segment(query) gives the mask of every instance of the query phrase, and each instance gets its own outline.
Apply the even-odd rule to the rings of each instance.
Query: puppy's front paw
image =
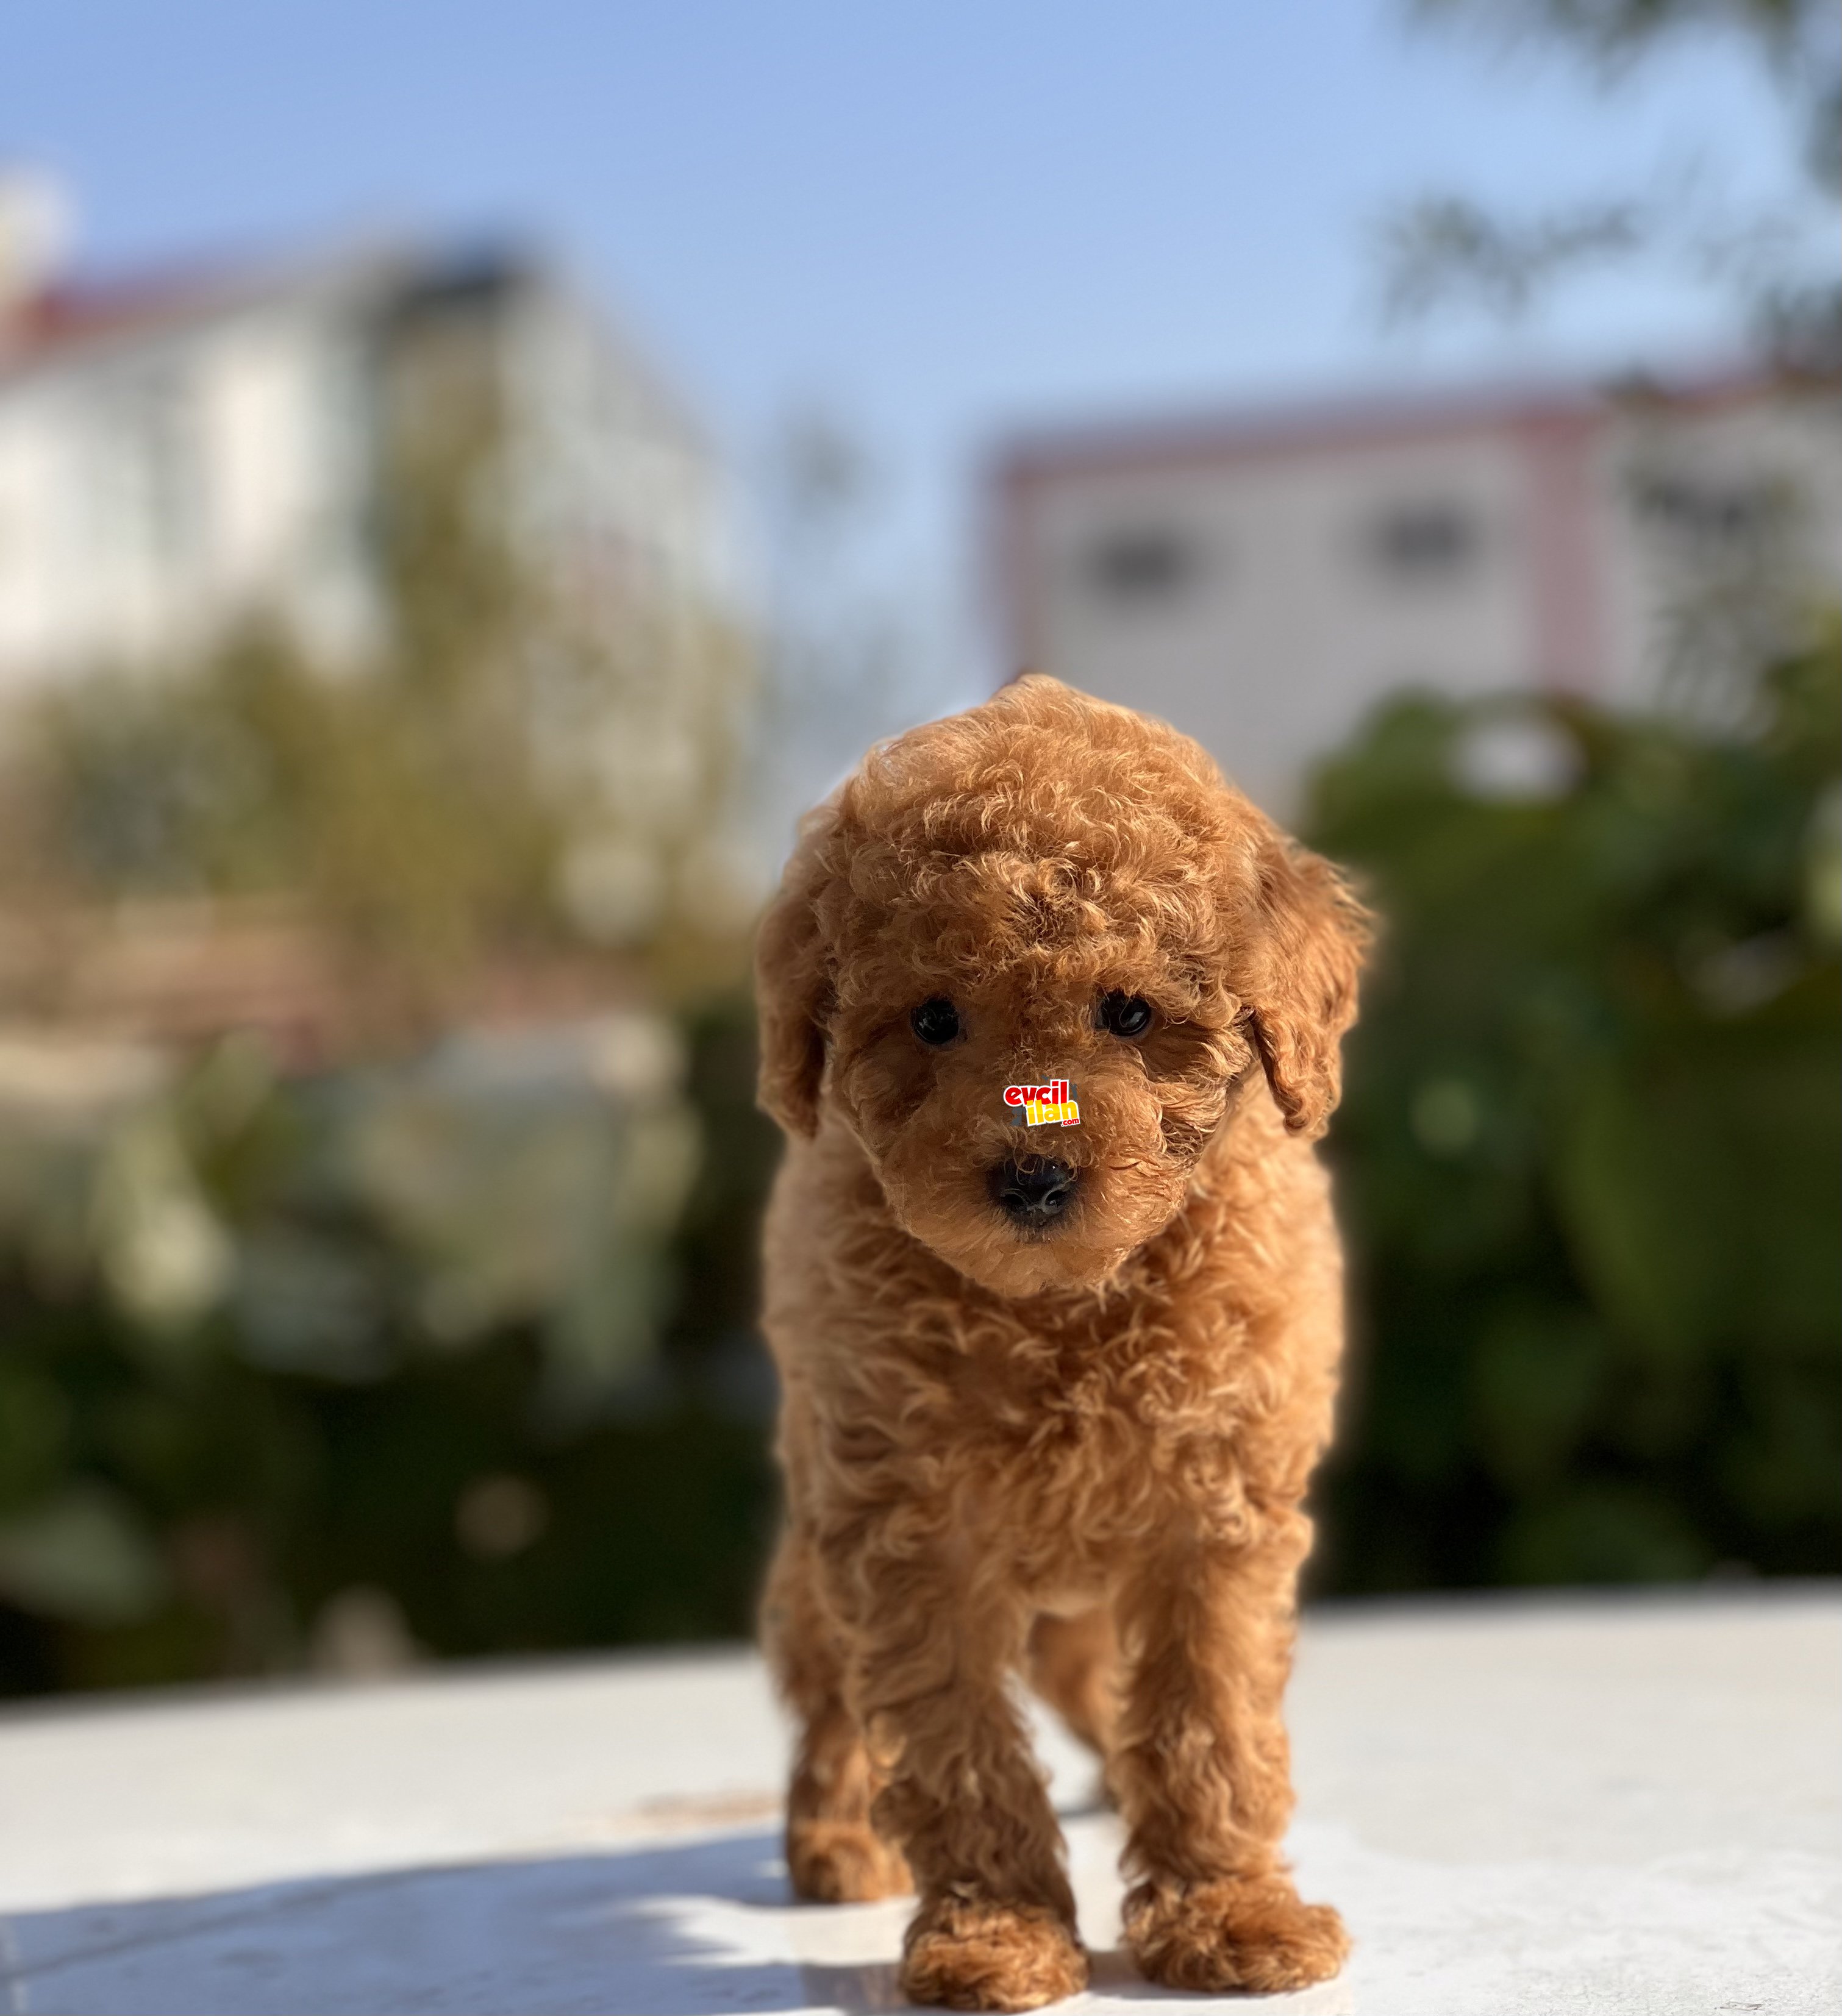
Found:
[[[1284,1876],[1269,1875],[1184,1885],[1166,1881],[1141,1883],[1125,1902],[1124,1927],[1127,1946],[1146,1978],[1169,1987],[1213,1993],[1233,1989],[1268,1993],[1299,1989],[1336,1975],[1347,1955],[1350,1941],[1337,1913],[1328,1906],[1303,1904]]]
[[[795,1895],[809,1901],[834,1903],[866,1902],[909,1892],[914,1885],[901,1851],[862,1821],[806,1818],[791,1820],[787,1831],[786,1852],[790,1878]]]
[[[1089,1982],[1088,1957],[1071,1928],[1047,1906],[1006,1903],[949,1896],[928,1901],[909,1927],[899,1979],[903,1993],[914,2002],[962,2010],[1014,2011],[1035,2009],[1080,1991]]]

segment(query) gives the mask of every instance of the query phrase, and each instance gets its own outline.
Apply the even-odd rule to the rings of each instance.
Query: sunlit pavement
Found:
[[[802,1908],[789,1903],[777,1848],[776,1789],[786,1738],[755,1659],[727,1652],[497,1670],[373,1686],[14,1711],[0,1719],[0,1939],[11,2010],[99,2016],[265,2016],[265,2012],[615,2012],[616,2016],[891,2008],[904,1906]],[[1292,1703],[1300,1803],[1292,1845],[1304,1893],[1341,1906],[1358,1942],[1346,1977],[1271,2007],[1380,2016],[1692,2016],[1837,2009],[1842,1712],[1842,1586],[1765,1593],[1530,1602],[1494,1600],[1319,1611],[1305,1629]],[[1160,2000],[1224,2007],[1148,1989],[1117,1952],[1116,1826],[1090,1803],[1090,1771],[1065,1740],[1044,1732],[1097,1973],[1087,2011]]]

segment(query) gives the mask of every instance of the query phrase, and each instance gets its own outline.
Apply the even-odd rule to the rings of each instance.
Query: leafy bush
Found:
[[[0,1689],[13,1692],[384,1663],[409,1654],[505,1654],[743,1633],[771,1522],[770,1376],[754,1330],[755,1236],[776,1141],[754,1108],[748,1006],[733,999],[687,1021],[684,1078],[596,1053],[606,1112],[555,1076],[554,1031],[507,1053],[452,1039],[416,1059],[278,1080],[234,1039],[160,1086],[124,1067],[106,1126],[0,1129]],[[1842,1538],[1842,1259],[1835,1236],[1842,1171],[1842,673],[1833,641],[1766,674],[1740,719],[1701,726],[1555,700],[1396,702],[1320,776],[1308,837],[1364,873],[1386,923],[1332,1143],[1352,1250],[1356,1336],[1342,1438],[1322,1482],[1318,1587],[1342,1592],[1834,1570]]]
[[[1337,1591],[1667,1579],[1721,1571],[1833,1572],[1842,1557],[1842,1246],[1837,1239],[1842,1171],[1842,665],[1833,635],[1771,669],[1726,725],[1620,716],[1573,700],[1398,700],[1318,777],[1310,826],[1313,843],[1364,872],[1387,929],[1350,1052],[1333,1149],[1354,1255],[1357,1339],[1340,1447],[1320,1493],[1327,1529],[1319,1585]]]
[[[690,1022],[687,1093],[643,1078],[598,1118],[578,1085],[563,1117],[531,1100],[440,1099],[428,1069],[264,1085],[235,1051],[215,1053],[164,1097],[140,1100],[97,1142],[23,1155],[37,1218],[10,1222],[0,1305],[0,1690],[14,1692],[391,1663],[414,1654],[499,1654],[738,1634],[746,1631],[772,1503],[764,1443],[772,1381],[752,1334],[754,1223],[773,1143],[752,1107],[752,1042],[745,1003],[729,1002]],[[683,1155],[687,1124],[702,1143],[694,1175]]]
[[[733,614],[653,567],[579,568],[578,546],[534,518],[496,351],[438,344],[422,364],[396,352],[374,441],[380,480],[366,555],[374,601],[332,665],[274,610],[186,658],[59,679],[8,714],[0,780],[0,1691],[383,1664],[414,1654],[535,1650],[741,1631],[766,1536],[766,1363],[751,1335],[753,1227],[771,1135],[753,1111],[746,1003],[666,1017],[658,1003],[701,1000],[740,968],[743,938],[726,823],[748,663]]]

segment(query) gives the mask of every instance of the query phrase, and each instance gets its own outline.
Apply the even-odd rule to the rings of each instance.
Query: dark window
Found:
[[[1366,538],[1369,554],[1380,570],[1395,579],[1411,582],[1444,581],[1465,572],[1475,560],[1482,540],[1476,519],[1462,507],[1444,501],[1398,504],[1382,510],[1373,520]]]
[[[1724,484],[1700,481],[1677,474],[1654,473],[1638,477],[1631,486],[1638,517],[1682,542],[1704,549],[1732,547],[1755,542],[1771,531],[1783,510],[1780,487],[1764,478]]]
[[[1171,527],[1146,525],[1109,530],[1096,538],[1082,555],[1082,576],[1094,592],[1108,600],[1122,603],[1147,604],[1170,600],[1191,588],[1202,571],[1202,556],[1192,539]]]

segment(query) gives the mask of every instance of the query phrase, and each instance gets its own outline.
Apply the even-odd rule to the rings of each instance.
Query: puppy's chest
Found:
[[[1186,1508],[1207,1523],[1214,1508],[1238,1496],[1238,1445],[1245,1409],[1231,1368],[1233,1338],[1188,1336],[1140,1312],[1134,1323],[1112,1327],[1090,1325],[1018,1339],[1009,1352],[968,1360],[954,1393],[953,1441],[982,1502],[999,1505],[1019,1531],[1051,1535],[1067,1546],[1102,1546]]]

